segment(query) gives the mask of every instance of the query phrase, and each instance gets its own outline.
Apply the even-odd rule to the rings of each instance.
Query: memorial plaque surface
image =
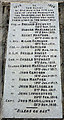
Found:
[[[7,55],[6,60],[5,77],[4,86],[3,105],[3,118],[62,118],[62,103],[61,86],[61,82],[60,63],[60,46],[59,27],[58,7],[58,2],[52,3],[54,2],[43,2],[41,3],[11,3],[10,14],[9,29],[8,33],[7,46]]]

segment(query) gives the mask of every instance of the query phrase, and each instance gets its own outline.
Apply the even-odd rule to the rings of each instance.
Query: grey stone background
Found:
[[[2,104],[2,99],[3,91],[4,81],[5,67],[6,55],[6,51],[7,47],[6,49],[7,43],[7,37],[9,22],[10,7],[10,2],[14,2],[19,1],[24,2],[28,1],[26,2],[37,2],[38,0],[30,0],[32,1],[28,0],[4,0],[0,1],[0,120],[1,118]],[[58,7],[59,13],[59,21],[60,25],[59,23],[60,27],[60,49],[61,47],[60,51],[61,50],[60,54],[61,58],[61,73],[62,87],[62,96],[63,110],[63,116],[64,114],[64,0],[46,0],[49,1],[56,1],[60,2],[58,3],[59,5],[59,9]],[[44,0],[39,0],[41,2]],[[44,120],[46,119],[41,119]],[[8,118],[7,120],[9,120]],[[23,120],[25,120],[24,118]],[[48,118],[47,120],[49,120]],[[53,120],[55,120],[54,118]],[[58,120],[60,120],[59,118]],[[63,117],[64,119],[64,116]]]

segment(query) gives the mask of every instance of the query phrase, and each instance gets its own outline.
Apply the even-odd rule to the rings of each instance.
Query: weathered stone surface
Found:
[[[13,118],[55,118],[61,118],[62,116],[62,105],[61,90],[61,86],[60,67],[60,47],[59,28],[58,7],[58,3],[56,3],[52,2],[51,4],[48,2],[42,2],[42,4],[40,3],[11,3],[10,19],[8,35],[7,44],[7,53],[6,62],[4,87],[4,91],[5,93],[3,97],[3,116],[4,118],[8,117]],[[43,88],[44,84],[42,86],[42,80],[44,77],[42,77],[42,73],[43,75],[44,76],[48,76],[48,75],[52,76],[53,75],[55,77],[45,77],[46,81],[47,82],[54,82],[55,80],[55,83],[51,84],[51,83],[47,83],[46,88],[47,87],[51,87],[52,84],[53,90],[52,93],[52,95],[53,96],[47,94],[48,98],[49,96],[49,100],[56,100],[56,102],[48,102],[47,105],[43,106],[42,103],[43,97],[47,95],[45,95],[41,94],[41,93],[45,93],[42,91],[41,92],[41,88]],[[30,15],[30,12],[28,12],[28,19],[26,18],[28,24],[30,24],[30,21],[33,20],[31,23],[32,24],[34,23],[34,25],[21,25],[24,23],[26,23],[27,22],[22,18],[20,18],[20,22],[17,17],[18,22],[17,20],[16,22],[15,16],[16,10],[18,11],[22,10],[20,9],[25,10],[25,13],[21,16],[23,16],[27,15],[27,11],[30,5],[32,12],[35,10],[36,14],[34,13]],[[46,63],[49,65],[50,65],[52,64],[47,62],[50,62],[55,62],[55,64],[53,63],[52,66],[55,65],[56,65],[56,67],[52,67],[53,68],[53,72],[51,69],[52,68],[47,66],[47,68],[43,74],[42,66],[40,68],[40,72],[36,70],[33,70],[36,68],[31,66],[33,65],[33,64],[37,66],[38,64],[35,60],[34,59],[36,59],[37,51],[41,56],[39,61],[38,59],[38,61],[40,65],[43,65],[46,66]],[[41,34],[39,34],[40,30],[38,29],[38,33],[36,33],[35,30],[39,25],[35,25],[35,22],[41,24],[41,28],[42,26],[41,33],[43,28],[43,32],[45,32],[44,29],[43,25],[45,22],[45,27],[47,27],[49,31],[46,31],[47,33],[43,33],[44,38],[42,37],[37,39],[40,40],[41,42],[34,42],[32,41],[33,39],[36,40],[36,38],[33,35],[41,35]],[[44,63],[42,64],[41,62],[44,62],[43,58],[44,59],[45,59],[44,55],[42,56],[41,50],[44,50],[41,48],[39,52],[35,47],[36,44],[37,48],[38,48],[38,46],[36,43],[40,44],[39,46],[42,47],[46,46],[47,49],[43,49],[46,50],[46,56],[48,56],[49,56],[50,60],[48,61],[48,59],[45,64]],[[37,84],[33,81],[34,80],[30,81],[31,78],[36,79],[38,78],[34,76],[38,74],[39,75],[41,80],[39,84],[38,82]],[[44,42],[45,35],[46,36],[47,34],[49,38],[47,40],[47,45],[46,45],[42,45],[42,41]],[[43,12],[48,14],[45,14],[46,18],[44,19],[46,22],[43,21],[43,19],[41,19],[42,13]],[[33,98],[38,96],[40,92],[40,98],[37,99],[39,100],[42,102],[34,102],[37,98]],[[20,87],[21,89],[21,96],[24,102],[18,102],[20,99],[20,95],[19,97],[20,91]],[[21,40],[25,41],[26,39],[31,40],[31,42],[24,42],[25,46],[20,40]],[[26,67],[25,68],[21,67],[20,66],[21,65],[30,65],[30,67],[28,67],[28,71]],[[19,81],[18,82],[19,78],[23,79],[28,79],[28,81]],[[54,32],[51,33],[51,26],[55,27]],[[36,16],[37,14],[39,17],[39,21],[37,22],[35,18]],[[33,60],[20,60],[20,58],[24,59],[28,59],[29,57],[30,55],[30,59],[33,59]],[[22,53],[22,58],[20,52],[26,52],[26,54],[24,56]],[[31,35],[31,37],[27,36],[23,37],[20,37],[23,35]],[[13,56],[14,60],[14,64],[11,60],[9,61]],[[13,65],[20,65],[16,68],[17,67],[12,68]],[[35,17],[31,19],[29,19],[29,18],[31,15]],[[46,90],[45,91],[46,94],[47,92],[48,94],[50,89]],[[21,112],[25,110],[29,112],[27,113],[26,111],[24,116],[24,111],[23,113]],[[17,42],[18,39],[18,44],[13,42],[14,39]],[[28,33],[28,29],[30,30],[31,27],[33,31],[29,31],[29,33]],[[9,47],[12,46],[13,46],[13,44],[15,48],[13,49]],[[50,97],[53,97],[51,96],[58,97],[57,99],[53,98]],[[51,20],[51,15],[55,17],[52,19]],[[10,86],[13,85],[14,85],[14,89]],[[23,29],[25,30],[27,29],[27,32],[23,31]],[[27,95],[25,97],[24,93],[24,91]],[[22,48],[25,47],[27,46],[30,48]],[[41,110],[44,110],[44,112],[43,111],[41,115]],[[47,99],[47,98],[44,98],[45,102]],[[54,42],[54,46],[49,44],[53,44]],[[35,56],[35,50],[37,50]],[[36,111],[35,106],[37,109],[37,114]],[[15,53],[16,50],[17,54],[17,56]],[[12,73],[14,70],[15,74]],[[17,15],[22,15],[18,12],[19,14]],[[46,44],[46,38],[45,40],[45,44]],[[55,55],[53,56],[51,58],[51,55]],[[39,89],[39,91],[37,91],[38,87]],[[35,93],[34,89],[36,89],[36,91]],[[33,91],[35,94],[35,95],[33,95]],[[8,100],[10,101],[11,99],[11,102],[8,102]],[[41,11],[42,12],[37,12],[37,11]],[[54,13],[51,12],[49,11],[53,11]],[[15,24],[16,24],[16,26],[12,25]],[[12,30],[15,28],[15,31]],[[9,53],[9,52],[11,52],[10,56]],[[14,78],[14,81],[11,80]],[[13,96],[11,93],[12,90]],[[48,20],[48,16],[49,14],[49,18]],[[14,32],[14,36],[13,38],[13,34]],[[15,55],[13,55],[13,51],[14,53]],[[45,58],[47,59],[49,57],[47,57]],[[7,67],[10,65],[11,67]],[[36,106],[33,104],[37,104]],[[52,104],[56,104],[55,106]],[[28,51],[29,54],[27,54]],[[30,53],[33,52],[33,54]],[[39,68],[37,67],[36,67],[37,69]],[[36,93],[37,93],[38,94],[37,96]],[[31,102],[29,100],[30,98]],[[27,101],[27,102],[24,101],[28,100]],[[32,110],[31,111],[31,112],[28,111]],[[46,109],[47,112],[45,112]],[[52,7],[49,6],[51,5]],[[35,6],[37,7],[32,7]],[[12,13],[13,11],[13,15]],[[11,34],[11,38],[10,36]],[[53,36],[53,40],[52,38]],[[32,48],[31,46],[32,44]],[[52,46],[52,50],[51,48]],[[23,70],[23,74],[22,72]],[[40,84],[40,88],[39,86]],[[26,87],[27,85],[27,89]],[[54,90],[55,88],[55,92]],[[20,106],[21,104],[21,108]],[[9,112],[8,110],[9,108]],[[19,108],[19,112],[18,110]]]
[[[63,88],[63,106],[64,106],[64,3],[59,3],[59,15],[60,15],[60,38],[61,38],[61,73],[62,73],[62,88]],[[5,21],[5,24],[3,23],[3,24],[0,24],[0,26],[3,25],[3,39],[2,40],[3,41],[3,44],[2,45],[3,45],[3,51],[2,51],[2,54],[3,54],[3,75],[4,75],[4,67],[5,65],[4,64],[5,64],[5,51],[6,51],[6,47],[5,46],[6,46],[6,39],[7,39],[8,21],[9,21],[9,8],[10,8],[10,4],[9,3],[11,0],[7,0],[7,2],[6,3],[3,3],[2,8],[3,8],[3,5],[6,10],[4,10],[4,13],[2,14],[4,19],[3,21]],[[64,0],[57,0],[58,2],[64,1]],[[2,93],[2,91],[0,91],[0,95],[2,95],[1,93]],[[0,27],[1,31],[2,31],[2,27]],[[5,0],[2,0],[3,2],[5,2]],[[1,87],[2,87],[2,83],[1,83]],[[5,15],[5,12],[6,12],[6,15]],[[0,79],[0,81],[3,79]],[[2,58],[0,58],[2,60]],[[2,69],[0,71],[2,71]],[[1,3],[0,6],[1,6]],[[1,16],[1,13],[0,16]],[[64,109],[64,107],[63,108]],[[0,110],[1,111],[1,109]],[[49,120],[47,119],[47,120]],[[16,0],[15,1],[16,1]],[[19,0],[18,1],[19,1]],[[1,17],[0,17],[1,18]],[[1,35],[2,35],[2,34]],[[1,42],[2,43],[2,42]],[[3,77],[3,76],[2,76]],[[59,120],[59,119],[58,120]]]
[[[19,2],[19,0],[2,0],[2,2]],[[25,1],[32,2],[36,2],[38,0],[30,0],[32,1],[28,0],[20,0],[21,2]],[[52,0],[53,1],[63,2],[64,0]],[[39,0],[41,2],[46,0]],[[50,1],[51,1],[51,0],[47,0]]]

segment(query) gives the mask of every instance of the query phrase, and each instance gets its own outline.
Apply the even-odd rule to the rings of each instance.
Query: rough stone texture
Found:
[[[27,2],[25,1],[30,2],[34,2],[39,1],[37,0],[2,0],[2,2],[17,2],[22,1],[20,2],[24,1]],[[64,0],[39,0],[41,2],[44,1],[54,1],[63,2]]]
[[[6,1],[7,2],[3,2],[4,1],[6,0],[1,0],[3,1],[2,2],[2,5],[0,2],[0,10],[1,8],[0,13],[0,19],[1,17],[0,22],[0,77],[1,75],[0,80],[0,102],[1,103],[2,95],[3,84],[4,82],[5,66],[6,55],[6,51],[7,37],[8,29],[9,21],[9,17],[10,5],[10,1],[26,1],[24,0],[7,0]],[[64,111],[64,2],[60,2],[63,1],[64,1],[64,0],[50,0],[53,1],[60,1],[59,6],[59,14],[60,18],[59,16],[60,24],[60,39],[61,47],[60,45],[61,49],[61,70],[62,84],[63,98],[62,96],[63,104],[63,113]],[[30,1],[33,2],[34,2],[34,0]],[[0,109],[1,108],[1,104],[0,104]],[[27,0],[28,2],[31,0]],[[1,120],[1,116],[0,114],[0,118]],[[39,0],[41,1],[43,0]],[[2,64],[2,68],[1,66]],[[7,120],[9,120],[8,118]],[[1,109],[0,110],[1,112]]]
[[[62,87],[62,95],[63,109],[63,116],[64,114],[64,2],[62,3],[60,3],[59,6],[59,14],[60,18],[59,16],[60,24],[60,43],[61,47],[60,45],[61,51],[61,73]]]
[[[2,94],[2,5],[0,0],[0,120],[1,118],[1,106]]]

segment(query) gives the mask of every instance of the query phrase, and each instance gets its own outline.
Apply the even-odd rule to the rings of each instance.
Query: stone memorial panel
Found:
[[[5,76],[4,86],[3,105],[3,118],[62,118],[62,102],[61,83],[60,60],[60,45],[59,26],[58,3],[56,2],[52,2],[32,3],[21,3],[17,2],[19,3],[11,3],[10,14],[9,29],[8,33],[7,46],[7,54],[6,59]]]

